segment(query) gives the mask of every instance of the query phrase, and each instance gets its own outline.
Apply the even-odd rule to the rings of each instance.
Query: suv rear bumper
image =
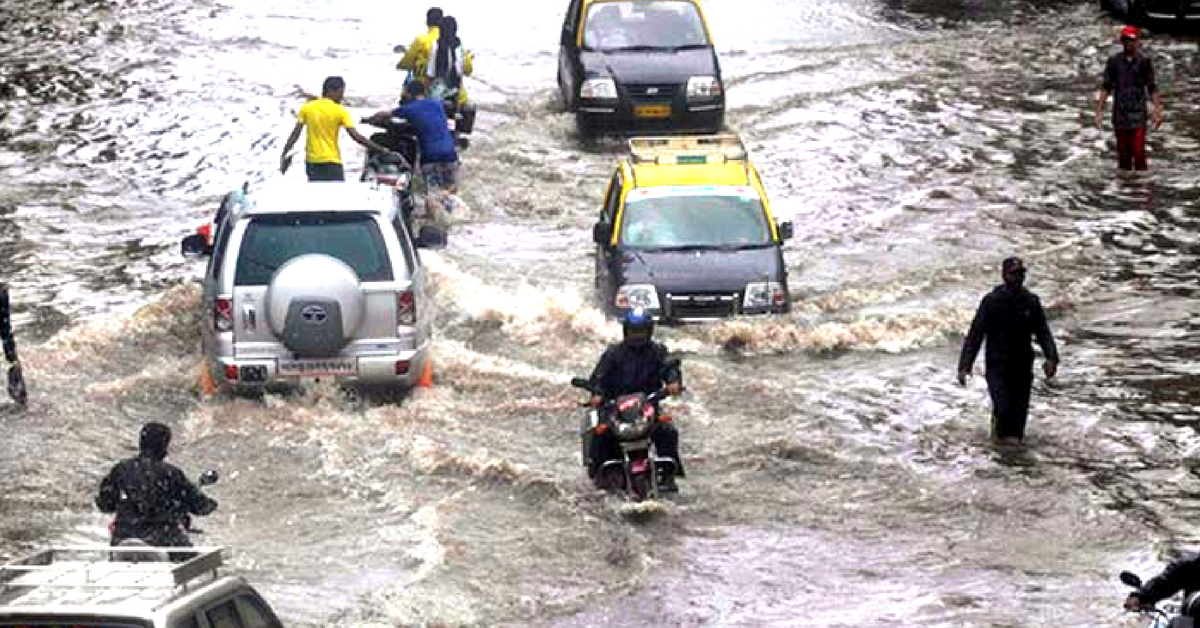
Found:
[[[330,374],[298,376],[280,373],[278,358],[242,358],[218,357],[213,362],[214,371],[222,383],[242,391],[250,391],[270,388],[298,386],[306,381],[329,380],[347,384],[404,388],[412,388],[420,378],[428,363],[428,347],[390,354],[350,356],[338,359],[352,359],[356,362],[355,375]],[[397,372],[399,363],[407,363],[407,368],[401,373]],[[236,370],[238,376],[234,379],[228,376],[231,368]]]

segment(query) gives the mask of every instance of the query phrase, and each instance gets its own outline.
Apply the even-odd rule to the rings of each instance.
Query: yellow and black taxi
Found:
[[[660,322],[675,323],[748,315],[782,313],[789,309],[788,281],[781,245],[794,234],[791,222],[775,222],[764,187],[738,136],[729,135],[629,139],[630,156],[620,162],[610,181],[598,222],[593,226],[593,238],[597,246],[595,264],[596,288],[609,313],[618,314],[636,307],[647,308]]]
[[[673,132],[688,131],[718,133],[723,125],[725,106],[724,90],[718,60],[699,0],[570,0],[562,29],[557,82],[565,105],[575,113],[579,134],[586,137],[607,131]]]

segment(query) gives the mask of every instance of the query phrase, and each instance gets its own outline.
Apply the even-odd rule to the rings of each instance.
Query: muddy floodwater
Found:
[[[231,547],[231,562],[261,589],[288,626],[871,626],[972,627],[1142,625],[1121,611],[1120,569],[1152,573],[1179,550],[1200,548],[1200,436],[1200,38],[1148,30],[1145,40],[1164,97],[1165,123],[1149,137],[1151,173],[1134,179],[1117,177],[1112,132],[1090,126],[1100,72],[1120,26],[1089,0],[706,0],[726,83],[729,128],[743,136],[780,217],[795,222],[797,236],[785,246],[794,307],[788,316],[663,329],[658,336],[682,358],[687,394],[667,403],[680,426],[689,473],[677,498],[636,509],[591,491],[577,459],[578,392],[568,387],[621,332],[594,302],[591,230],[622,141],[581,142],[556,94],[557,41],[567,0],[443,1],[477,60],[468,87],[480,110],[471,148],[463,153],[463,201],[446,250],[425,253],[437,302],[436,385],[401,401],[347,398],[327,384],[261,400],[202,396],[198,386],[201,262],[181,258],[178,244],[231,188],[275,178],[280,150],[301,99],[331,73],[347,78],[348,104],[357,116],[392,105],[402,83],[391,48],[421,31],[425,5],[367,0],[11,0],[0,11],[0,277],[12,286],[16,332],[31,393],[28,408],[0,402],[0,559],[46,544],[106,542],[106,519],[91,503],[99,478],[132,447],[141,422],[165,419],[176,431],[172,459],[190,473],[219,468],[223,481],[208,490],[221,504],[197,542]],[[980,297],[999,281],[998,263],[1013,252],[1025,258],[1063,356],[1058,378],[1035,380],[1027,448],[1012,452],[991,446],[982,362],[965,388],[953,381],[960,342]],[[362,150],[348,141],[342,147],[352,176],[362,167]]]

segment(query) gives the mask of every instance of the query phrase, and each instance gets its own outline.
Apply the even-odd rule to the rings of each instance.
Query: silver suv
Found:
[[[417,247],[441,245],[444,236],[428,226],[414,239],[391,189],[371,183],[343,182],[304,183],[279,181],[258,189],[227,194],[207,234],[190,236],[182,242],[183,253],[210,255],[203,282],[202,348],[211,375],[218,384],[242,393],[324,377],[341,382],[411,388],[427,366],[431,332],[432,306],[427,297],[426,278]]]
[[[221,575],[222,559],[220,548],[188,548],[196,554],[185,562],[135,562],[147,548],[55,547],[46,549],[20,561],[0,567],[0,627],[59,628],[68,626],[82,628],[283,628],[270,606],[257,591],[240,576]]]

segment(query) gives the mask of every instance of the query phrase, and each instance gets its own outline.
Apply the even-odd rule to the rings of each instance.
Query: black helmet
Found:
[[[654,324],[652,316],[642,307],[636,307],[627,311],[622,318],[623,337],[626,343],[632,346],[641,346],[647,343],[653,334]]]
[[[139,439],[139,450],[141,454],[160,460],[166,457],[167,451],[171,437],[171,431],[167,425],[156,422],[149,422],[142,427]]]

